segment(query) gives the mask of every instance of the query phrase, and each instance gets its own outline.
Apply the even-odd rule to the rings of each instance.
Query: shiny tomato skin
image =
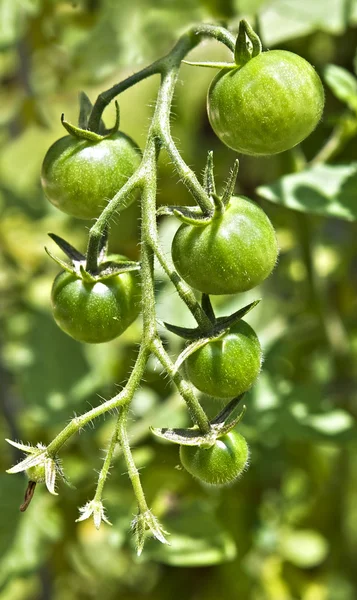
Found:
[[[63,271],[58,275],[54,281],[51,294],[53,314],[56,322],[61,329],[76,340],[87,343],[101,343],[109,341],[121,335],[137,317],[140,311],[140,286],[137,272],[127,272],[106,280],[88,283],[70,273]]]
[[[240,320],[222,338],[211,341],[191,354],[185,361],[186,374],[191,382],[202,392],[218,398],[233,398],[248,390],[254,383],[259,374],[262,361],[262,350],[257,335],[246,321]]]
[[[48,150],[43,162],[41,174],[41,181],[44,192],[49,201],[60,210],[72,216],[82,219],[93,219],[98,217],[108,202],[128,180],[141,163],[141,153],[132,139],[121,132],[117,132],[108,138],[95,142],[77,138],[71,135],[64,136],[55,142]]]
[[[264,211],[254,202],[244,197],[240,196],[231,198],[225,212],[210,223],[202,227],[186,224],[182,224],[177,231],[172,242],[172,256],[176,269],[185,281],[192,287],[201,292],[214,295],[239,293],[254,288],[270,275],[276,263],[278,252],[277,240],[273,226]]]
[[[248,465],[249,451],[247,443],[244,437],[234,430],[217,439],[214,445],[209,448],[205,448],[198,446],[192,446],[180,445],[180,459],[183,466],[190,474],[204,483],[217,486],[226,485],[234,482],[242,473]]]
[[[272,155],[290,149],[306,138],[314,130],[321,118],[324,105],[324,91],[320,78],[312,66],[306,60],[294,53],[282,50],[274,50],[261,53],[247,62],[244,66],[236,69],[222,69],[213,80],[208,91],[207,106],[209,121],[214,131],[221,141],[234,150],[241,153],[254,156]]]

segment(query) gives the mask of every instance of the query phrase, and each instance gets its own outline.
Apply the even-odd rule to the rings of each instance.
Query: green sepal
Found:
[[[202,333],[199,328],[186,328],[167,323],[160,320],[158,320],[158,323],[167,329],[167,330],[184,339],[191,340],[195,340],[200,337]]]
[[[199,62],[182,60],[182,63],[186,64],[190,66],[195,66],[211,68],[228,69],[233,69],[237,68],[237,67],[236,63],[224,62],[225,61],[219,62],[210,61],[204,62]]]
[[[197,446],[204,446],[208,447],[212,446],[215,442],[216,437],[213,431],[205,435],[200,432],[199,428],[196,426],[192,428],[181,428],[177,429],[165,428],[150,428],[151,432],[156,436],[160,438],[180,445]]]
[[[197,446],[205,448],[210,448],[215,444],[216,440],[225,435],[235,427],[243,418],[246,411],[246,406],[244,405],[240,413],[234,419],[230,419],[237,407],[244,394],[241,395],[231,401],[210,423],[210,431],[206,434],[202,434],[197,426],[190,428],[156,428],[150,427],[151,432],[157,437],[176,444],[188,446]]]
[[[219,435],[216,437],[218,438],[228,433],[233,429],[235,428],[238,423],[242,420],[246,411],[246,407],[247,406],[243,405],[242,410],[236,418],[235,418],[231,421],[226,421],[222,426],[218,426],[219,431]]]
[[[234,56],[236,67],[241,67],[245,65],[251,58],[251,53],[249,49],[247,38],[246,29],[246,20],[241,20],[239,24],[239,29],[234,52]]]
[[[209,341],[214,339],[218,339],[231,327],[241,319],[256,306],[257,306],[262,299],[258,299],[254,301],[230,315],[217,318],[213,321],[214,313],[211,305],[211,310],[208,307],[208,300],[210,305],[209,296],[207,301],[207,295],[203,293],[202,300],[202,308],[212,322],[212,327],[209,329],[203,329],[198,327],[194,328],[185,328],[161,321],[158,322],[169,331],[185,339],[198,341],[203,339]]]
[[[89,120],[93,107],[93,105],[87,94],[83,90],[79,94],[79,100],[80,108],[78,122],[78,127],[81,129],[88,129],[88,124]],[[101,118],[98,133],[102,135],[105,133],[105,124]]]
[[[118,131],[120,122],[120,114],[119,105],[117,101],[115,101],[116,113],[116,119],[113,128],[104,131],[103,135],[98,133],[82,127],[77,127],[65,120],[63,112],[61,118],[61,122],[63,126],[69,134],[77,138],[87,140],[96,143],[108,138],[112,135]]]
[[[239,24],[238,34],[235,47],[234,56],[236,67],[242,67],[252,58],[258,55],[262,51],[262,47],[260,39],[246,20],[242,19]]]
[[[225,188],[221,197],[221,200],[224,206],[227,206],[232,196],[233,196],[237,178],[239,170],[239,159],[236,159],[234,163],[233,167],[229,175]]]
[[[212,221],[213,215],[207,215],[197,216],[189,215],[187,211],[184,211],[180,209],[173,210],[174,217],[175,216],[183,223],[190,225],[201,227],[208,225]]]
[[[215,180],[214,176],[213,153],[213,151],[209,151],[207,156],[207,160],[204,172],[203,179],[203,185],[206,192],[209,196],[216,194]]]
[[[38,452],[39,447],[34,447],[28,444],[24,444],[21,442],[17,442],[7,438],[5,438],[5,441],[17,449],[29,454],[37,454]]]
[[[79,270],[80,276],[83,281],[87,283],[93,283],[98,279],[86,270],[83,264],[80,264],[79,266]]]
[[[164,529],[155,515],[148,508],[145,512],[141,512],[139,507],[139,511],[137,515],[134,519],[131,526],[134,534],[136,546],[137,554],[139,556],[141,555],[144,545],[147,533],[151,534],[156,539],[162,543],[170,546],[170,544],[164,535],[170,535]]]
[[[234,398],[214,417],[211,422],[212,425],[220,425],[228,422],[228,420],[234,413],[238,405],[244,397],[246,392],[243,393]]]
[[[235,312],[231,315],[217,318],[214,327],[214,333],[218,334],[223,331],[225,331],[234,325],[256,306],[260,303],[261,299],[257,299],[244,307]]]
[[[253,29],[247,21],[244,21],[245,23],[246,34],[248,38],[251,43],[252,48],[251,49],[251,58],[253,58],[258,55],[262,52],[262,44],[260,39],[258,35]]]
[[[76,269],[64,261],[54,255],[49,251],[47,247],[44,248],[49,257],[64,270],[74,275],[78,275],[78,273]]]
[[[107,261],[100,264],[98,270],[98,278],[102,281],[107,280],[111,278],[124,273],[133,271],[140,270],[141,266],[139,262],[131,261],[117,263],[113,261]]]
[[[211,196],[212,205],[212,209],[210,213],[204,214],[199,206],[164,206],[160,207],[157,211],[157,216],[174,216],[178,218],[183,223],[195,226],[204,226],[208,224],[212,221],[214,214],[215,204]]]
[[[120,111],[119,104],[117,100],[115,100],[115,104],[116,116],[114,125],[111,129],[107,130],[105,130],[105,134],[103,135],[103,139],[108,138],[119,130],[120,120]]]
[[[197,339],[187,346],[180,354],[176,360],[174,367],[176,373],[186,359],[192,354],[212,341],[216,341],[222,338],[225,333],[225,329],[221,331],[216,333],[215,331],[205,337],[201,337]]]
[[[87,129],[88,119],[93,107],[92,103],[89,98],[87,94],[82,90],[79,94],[79,101],[80,107],[78,121],[78,127],[81,129]]]
[[[20,462],[5,471],[10,474],[15,474],[20,472],[25,471],[30,468],[38,465],[44,462],[44,460],[46,457],[46,449],[37,449],[36,453],[30,452],[30,456],[28,456]]]
[[[52,233],[48,234],[67,256],[71,261],[71,265],[55,256],[46,248],[44,249],[50,257],[64,270],[80,278],[89,283],[93,283],[97,281],[103,281],[129,271],[139,270],[141,266],[139,262],[129,260],[125,261],[105,260],[107,252],[108,238],[108,228],[105,228],[101,237],[99,247],[99,260],[98,268],[95,273],[90,273],[85,269],[86,261],[86,257],[64,239]]]
[[[89,130],[80,128],[73,125],[66,121],[62,112],[61,118],[61,122],[63,126],[69,134],[77,138],[86,140],[94,142],[98,142],[102,140],[104,136],[96,133]]]
[[[157,211],[157,216],[175,216],[175,211],[179,212],[186,216],[194,218],[199,218],[204,216],[200,207],[196,206],[160,206]],[[212,207],[212,214],[213,212],[213,205]]]
[[[48,233],[48,235],[57,245],[68,257],[72,262],[81,262],[85,261],[85,256],[81,253],[74,247],[65,240],[59,236],[53,233]]]
[[[198,328],[190,331],[196,331],[201,336],[196,339],[183,350],[178,357],[175,363],[175,371],[177,371],[185,360],[192,354],[207,344],[212,341],[216,341],[222,338],[229,329],[240,320],[261,301],[258,299],[249,304],[230,315],[225,317],[221,317],[215,320],[212,324],[212,328],[208,331],[203,331]],[[168,328],[166,322],[165,324],[166,328]]]

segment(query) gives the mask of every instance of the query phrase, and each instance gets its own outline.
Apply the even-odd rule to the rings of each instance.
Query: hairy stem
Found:
[[[70,422],[54,439],[47,448],[47,455],[52,457],[56,455],[61,448],[71,436],[75,434],[92,420],[111,410],[130,404],[134,394],[139,385],[144,373],[147,361],[150,354],[150,350],[142,344],[137,359],[126,386],[121,392],[109,400],[94,408],[80,416],[74,417]]]
[[[221,27],[204,24],[192,26],[178,41],[175,47],[165,56],[119,83],[107,90],[99,94],[93,107],[88,123],[88,129],[94,131],[98,131],[101,118],[104,110],[113,99],[121,93],[139,82],[151,76],[162,72],[167,63],[174,56],[180,57],[178,62],[181,62],[187,53],[200,43],[205,38],[213,38],[224,44],[233,52],[235,47],[235,37],[225,29]]]
[[[124,407],[121,411],[118,421],[118,438],[128,470],[128,474],[133,488],[140,512],[145,513],[148,509],[144,492],[141,483],[139,473],[134,461],[130,447],[127,431],[127,421],[128,407]]]
[[[92,110],[88,123],[88,130],[97,132],[104,109],[118,94],[151,75],[161,74],[161,81],[155,110],[141,164],[135,173],[110,201],[90,231],[88,243],[86,269],[90,272],[96,272],[98,265],[98,258],[103,232],[107,229],[114,214],[126,208],[131,194],[137,189],[141,190],[142,222],[142,266],[141,271],[143,295],[143,339],[137,359],[126,386],[119,394],[84,414],[72,419],[48,446],[46,453],[51,457],[55,456],[68,439],[92,420],[111,410],[121,409],[98,481],[95,499],[100,499],[113,455],[117,436],[122,448],[141,513],[148,510],[137,470],[133,460],[127,435],[127,416],[128,408],[135,392],[140,385],[150,353],[154,353],[172,379],[186,403],[192,418],[204,434],[210,431],[210,424],[195,395],[193,388],[176,370],[157,333],[154,288],[154,254],[156,256],[200,326],[208,327],[207,316],[197,301],[193,292],[177,274],[159,246],[156,219],[156,173],[158,156],[161,148],[165,148],[181,178],[195,199],[203,213],[210,214],[213,210],[212,200],[181,156],[172,139],[170,128],[170,115],[172,101],[180,65],[185,56],[205,38],[212,38],[224,44],[234,53],[235,39],[228,31],[220,27],[203,24],[193,27],[179,39],[176,45],[167,55],[99,95]]]
[[[94,500],[99,502],[102,500],[102,496],[105,483],[109,473],[116,445],[118,441],[118,434],[120,423],[121,415],[120,411],[114,429],[106,454],[104,462],[99,474]]]
[[[192,419],[199,427],[203,434],[209,433],[210,429],[210,424],[208,418],[197,399],[193,390],[193,386],[188,382],[176,371],[175,366],[166,352],[160,339],[156,338],[151,345],[153,353],[158,359],[175,384],[182,397],[185,401]]]

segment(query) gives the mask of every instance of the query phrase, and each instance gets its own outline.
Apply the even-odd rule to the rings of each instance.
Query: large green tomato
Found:
[[[232,197],[224,213],[216,218],[208,225],[201,227],[186,224],[182,224],[174,236],[172,247],[172,256],[176,268],[185,281],[194,288],[204,293],[211,294],[233,294],[245,291],[253,288],[262,282],[270,274],[274,267],[277,259],[278,249],[275,233],[270,221],[264,212],[255,202],[243,197]]]
[[[105,207],[107,203],[127,181],[139,166],[141,161],[141,153],[132,139],[121,132],[118,132],[98,142],[81,139],[68,135],[57,140],[49,149],[44,159],[41,175],[41,181],[45,194],[51,203],[62,211],[77,218],[86,219],[97,218]]]
[[[205,448],[197,446],[188,446],[184,445],[180,446],[180,460],[185,469],[192,475],[198,479],[208,484],[215,485],[224,485],[232,483],[237,479],[247,466],[249,457],[249,451],[247,443],[244,437],[233,430],[216,440],[212,448]]]
[[[54,281],[51,294],[53,313],[56,322],[63,331],[78,341],[89,343],[100,343],[109,341],[121,335],[137,317],[140,311],[140,285],[137,272],[126,272],[106,280],[89,283],[74,275],[64,271],[59,274]]]
[[[291,52],[280,50],[274,50],[261,53],[239,68],[230,70],[224,69],[219,72],[210,85],[207,100],[208,116],[213,129],[222,142],[237,152],[254,156],[275,154],[290,149],[306,138],[314,130],[321,118],[324,104],[324,90],[320,79],[314,69],[306,60]]]
[[[190,381],[202,392],[220,398],[232,398],[241,394],[249,389],[256,379],[260,371],[262,359],[262,353],[258,337],[252,328],[244,321],[240,319],[222,338],[211,341],[188,356],[185,362],[187,375]]]

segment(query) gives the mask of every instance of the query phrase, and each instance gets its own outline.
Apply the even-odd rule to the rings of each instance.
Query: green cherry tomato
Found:
[[[277,241],[273,227],[263,210],[255,203],[244,197],[232,197],[224,213],[205,226],[198,226],[182,224],[175,234],[172,245],[172,256],[176,269],[187,283],[194,288],[204,293],[211,294],[233,294],[242,292],[253,288],[269,276],[275,265],[278,253]]]
[[[225,485],[234,482],[241,474],[247,466],[249,457],[249,451],[247,443],[244,437],[233,430],[217,439],[214,445],[209,448],[205,448],[197,446],[188,446],[184,445],[180,446],[180,460],[185,469],[192,475],[198,479],[208,484],[215,485]]]
[[[280,50],[273,50],[261,53],[239,68],[230,70],[224,69],[219,72],[210,85],[207,100],[208,117],[212,127],[219,139],[232,149],[242,153],[255,156],[275,154],[290,149],[306,138],[315,128],[321,118],[324,104],[324,90],[320,79],[314,69],[306,60],[291,52]]]
[[[92,219],[98,217],[108,202],[128,180],[140,164],[142,154],[132,139],[121,132],[118,132],[98,142],[93,142],[68,135],[57,140],[49,149],[44,159],[41,175],[42,186],[49,201],[60,210],[72,216],[83,219]]]
[[[127,272],[102,281],[98,281],[89,283],[70,273],[63,271],[54,280],[51,294],[53,314],[56,322],[63,331],[78,341],[89,343],[100,343],[109,341],[121,335],[137,317],[140,311],[140,286],[137,272]]]
[[[258,337],[252,328],[244,321],[240,319],[222,338],[211,341],[188,356],[185,362],[186,372],[189,379],[200,391],[218,398],[232,398],[248,390],[256,379],[260,371],[262,359],[262,353]]]

